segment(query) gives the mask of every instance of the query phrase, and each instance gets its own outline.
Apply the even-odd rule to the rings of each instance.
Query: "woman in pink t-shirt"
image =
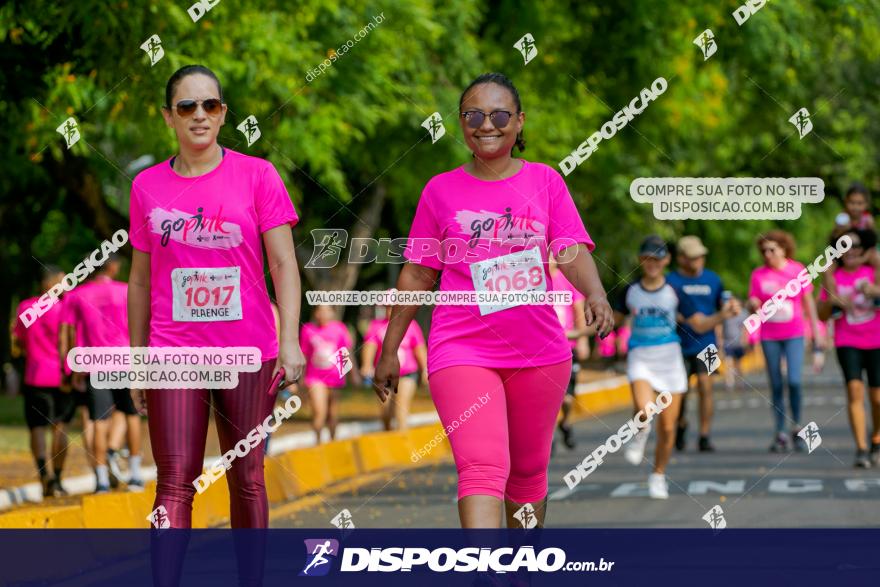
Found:
[[[335,319],[333,307],[326,305],[319,305],[314,308],[312,321],[304,324],[300,336],[302,350],[306,359],[304,382],[308,392],[309,402],[312,412],[312,426],[316,436],[316,443],[321,444],[321,433],[326,424],[329,431],[331,440],[335,439],[335,433],[338,420],[338,390],[345,385],[346,374],[353,366],[353,341],[345,324]]]
[[[211,404],[214,408],[221,451],[226,455],[271,414],[275,394],[267,392],[275,372],[283,367],[285,384],[298,380],[305,363],[298,341],[300,282],[294,254],[291,227],[299,220],[281,177],[270,162],[220,147],[216,139],[227,113],[219,81],[209,69],[197,65],[180,68],[167,81],[163,114],[167,126],[176,132],[179,154],[139,173],[131,185],[130,240],[134,250],[127,298],[131,346],[192,347],[258,347],[263,363],[257,372],[240,372],[238,387],[231,389],[178,389],[132,390],[133,400],[142,413],[149,412],[150,439],[158,476],[155,508],[164,507],[171,528],[188,528],[191,524],[192,501],[202,469]],[[251,450],[243,457],[239,452],[225,475],[231,499],[231,527],[267,527],[268,507],[263,474],[263,450]],[[264,247],[281,315],[280,344],[276,332],[264,275]]]
[[[391,400],[382,404],[381,417],[384,429],[392,430],[392,418],[396,419],[397,429],[406,430],[411,403],[420,381],[427,382],[427,349],[422,330],[414,319],[409,325],[398,349],[398,359],[400,363],[400,376],[398,392]],[[387,317],[388,307],[377,307],[377,313],[381,311],[381,316],[371,321],[364,337],[361,359],[362,376],[371,385],[389,321]]]
[[[20,316],[38,301],[38,297],[23,300],[17,308],[15,321],[12,331],[12,345],[13,357],[19,352],[24,355],[25,365],[23,388],[25,420],[30,432],[30,446],[41,482],[44,497],[67,495],[60,482],[69,443],[66,428],[75,413],[75,399],[69,388],[62,389],[62,359],[59,353],[59,334],[60,318],[68,301],[66,294],[46,312],[26,327]],[[46,292],[62,280],[64,273],[57,266],[48,266],[43,269],[42,292]],[[46,435],[47,430],[52,430],[51,454],[47,458]]]
[[[606,333],[612,325],[612,315],[591,254],[594,245],[560,174],[548,166],[511,157],[513,147],[525,148],[521,133],[525,117],[516,87],[502,74],[484,74],[471,83],[460,98],[460,123],[466,144],[474,154],[470,163],[433,177],[425,187],[415,213],[403,267],[396,286],[400,292],[433,290],[439,274],[441,291],[492,292],[550,291],[546,267],[549,252],[555,255],[565,276],[586,298],[587,323]],[[459,473],[458,493],[460,522],[464,528],[499,528],[505,510],[508,527],[543,526],[547,489],[547,472],[554,426],[571,373],[571,349],[553,307],[512,300],[494,302],[489,293],[480,305],[436,305],[428,340],[429,389],[449,439]],[[394,306],[375,374],[374,389],[383,402],[397,389],[400,373],[397,351],[419,306]]]
[[[759,236],[756,243],[764,259],[764,265],[751,273],[748,305],[750,310],[764,316],[761,328],[761,343],[772,393],[772,407],[775,424],[775,437],[769,449],[773,452],[785,452],[789,448],[784,400],[783,378],[781,364],[785,358],[791,413],[791,439],[796,451],[806,450],[804,440],[797,435],[801,428],[801,387],[805,345],[804,341],[805,331],[804,310],[813,326],[812,332],[819,332],[815,301],[811,295],[813,287],[811,282],[775,306],[775,312],[764,314],[762,307],[776,293],[784,290],[791,280],[798,282],[798,274],[805,269],[803,265],[793,259],[795,244],[792,235],[780,230],[772,230]],[[821,340],[813,340],[813,349],[822,349]]]
[[[852,240],[852,247],[843,254],[834,273],[837,295],[831,295],[824,288],[820,295],[819,316],[824,319],[830,317],[834,308],[841,310],[840,315],[834,319],[834,342],[847,390],[849,420],[857,448],[854,466],[859,469],[880,465],[880,313],[874,303],[880,292],[874,290],[872,295],[868,294],[876,285],[874,268],[865,260],[864,249],[876,245],[876,235],[873,231],[851,229],[846,233]],[[864,395],[863,372],[867,374],[872,412],[872,432],[869,452],[866,437],[866,416],[864,406]]]

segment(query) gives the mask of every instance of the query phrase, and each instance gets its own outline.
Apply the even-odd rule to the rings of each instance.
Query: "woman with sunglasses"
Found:
[[[806,449],[805,443],[797,434],[801,428],[801,386],[805,344],[804,340],[805,330],[804,309],[810,321],[812,334],[819,332],[816,304],[811,294],[813,290],[812,282],[807,284],[796,295],[788,297],[777,306],[777,310],[761,327],[761,343],[772,393],[772,406],[775,424],[775,436],[770,448],[770,452],[785,452],[789,450],[784,399],[784,385],[781,364],[785,359],[791,412],[791,440],[796,450],[801,451]],[[772,230],[759,236],[756,243],[764,259],[764,265],[751,273],[748,305],[751,312],[755,312],[776,293],[785,289],[787,283],[793,279],[797,282],[797,275],[806,268],[794,259],[795,241],[790,234],[781,230]],[[813,339],[813,349],[822,349],[821,339]]]
[[[835,295],[823,288],[818,308],[820,318],[827,319],[832,316],[835,309],[840,309],[839,315],[834,318],[834,343],[839,363],[845,379],[848,398],[848,415],[857,450],[854,465],[857,469],[880,465],[880,313],[874,303],[875,295],[866,294],[865,284],[876,286],[874,267],[867,261],[864,251],[876,245],[876,234],[872,230],[851,229],[844,233],[852,239],[852,247],[843,254],[834,271]],[[872,415],[872,433],[869,452],[866,437],[866,417],[864,405],[863,371],[867,373]]]
[[[555,255],[564,276],[585,296],[586,322],[605,334],[612,326],[612,313],[590,252],[594,247],[561,175],[549,166],[512,157],[514,145],[523,150],[522,130],[525,118],[516,88],[504,75],[492,73],[477,77],[460,96],[460,126],[473,158],[469,163],[431,179],[424,189],[413,220],[405,264],[397,282],[398,291],[433,290],[440,271],[440,291],[550,291],[547,271],[548,253]],[[435,306],[428,342],[429,388],[441,420],[449,437],[459,475],[458,491],[460,524],[465,528],[500,528],[504,510],[508,527],[543,526],[547,491],[547,472],[554,427],[571,373],[571,350],[553,306],[513,302],[503,304]],[[392,311],[375,374],[374,389],[382,402],[397,390],[400,372],[397,350],[418,307],[397,305]]]
[[[227,453],[271,413],[275,394],[266,393],[274,374],[284,367],[284,385],[297,381],[305,363],[298,341],[300,284],[290,228],[298,219],[282,179],[270,162],[220,147],[216,138],[228,112],[216,74],[201,65],[188,65],[175,72],[167,82],[163,112],[166,124],[176,132],[179,154],[141,172],[131,184],[130,237],[133,248],[128,300],[131,346],[163,347],[259,347],[263,364],[257,372],[241,372],[236,389],[179,389],[131,390],[136,407],[149,415],[150,440],[158,474],[155,508],[164,507],[171,528],[190,528],[195,479],[201,475],[209,420],[209,406],[213,405],[221,452]],[[263,474],[263,450],[251,450],[244,458],[239,454],[225,475],[230,490],[232,527],[265,528],[268,524],[268,507]],[[280,312],[281,334],[279,343],[264,277],[263,251],[265,247]]]

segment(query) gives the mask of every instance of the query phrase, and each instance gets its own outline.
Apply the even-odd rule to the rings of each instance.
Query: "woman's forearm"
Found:
[[[606,297],[606,293],[600,279],[597,267],[593,258],[584,244],[578,244],[576,253],[573,257],[569,247],[558,257],[558,267],[569,282],[581,293],[588,298]]]
[[[391,311],[389,321],[382,347],[382,354],[397,352],[410,323],[415,317],[419,309],[419,305],[393,305]],[[432,291],[436,282],[438,272],[430,268],[412,263],[408,263],[403,266],[396,285],[397,291]]]
[[[279,344],[298,343],[299,339],[299,325],[301,306],[301,283],[300,276],[294,253],[292,234],[289,225],[283,225],[264,232],[264,241],[266,248],[270,272],[275,290],[280,322]]]

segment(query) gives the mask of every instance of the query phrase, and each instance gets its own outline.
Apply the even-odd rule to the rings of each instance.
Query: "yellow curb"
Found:
[[[192,528],[206,528],[222,524],[229,520],[230,504],[229,490],[225,475],[213,483],[203,494],[196,493],[193,503],[192,518]]]
[[[85,495],[82,500],[82,507],[84,527],[89,529],[108,528],[149,528],[148,516],[152,508],[153,496],[145,492],[137,493],[119,492],[99,495]]]
[[[442,425],[428,425],[407,430],[406,432],[409,438],[413,451],[410,455],[410,460],[415,463],[421,460],[428,460],[428,461],[441,459],[451,454],[451,447]]]
[[[272,504],[283,502],[296,497],[298,495],[296,482],[290,472],[286,470],[283,455],[276,456],[267,456],[264,461],[265,479],[268,501]]]
[[[397,465],[405,465],[411,463],[412,448],[410,438],[406,433],[397,431],[366,434],[355,440],[358,452],[365,472],[371,472]]]
[[[292,475],[296,486],[296,495],[302,495],[321,488],[333,481],[325,459],[326,455],[323,445],[290,451],[280,456],[287,474]]]
[[[75,529],[83,527],[83,511],[80,505],[73,505],[69,506],[43,507],[30,508],[0,515],[0,528],[4,529],[21,528],[39,529],[48,528],[62,528]]]
[[[354,439],[337,441],[322,445],[325,456],[324,461],[327,467],[332,482],[338,481],[356,476],[363,470],[360,465],[360,456],[356,448],[356,444]]]

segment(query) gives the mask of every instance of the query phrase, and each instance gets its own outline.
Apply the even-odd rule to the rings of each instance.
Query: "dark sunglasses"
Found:
[[[505,128],[508,125],[513,114],[509,111],[497,110],[487,114],[481,111],[475,110],[462,112],[460,117],[464,118],[470,128],[474,129],[481,128],[486,116],[488,116],[493,125],[497,129]]]
[[[180,117],[187,117],[194,114],[200,103],[205,113],[212,116],[220,113],[222,109],[223,104],[221,100],[216,98],[210,98],[210,99],[196,101],[198,100],[187,99],[179,101],[174,107]]]

